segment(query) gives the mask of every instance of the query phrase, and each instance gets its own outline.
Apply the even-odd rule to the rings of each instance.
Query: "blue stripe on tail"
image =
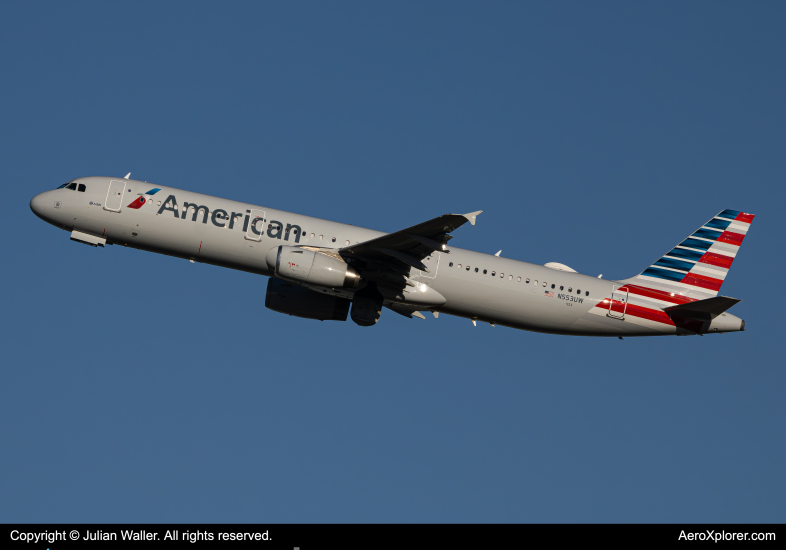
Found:
[[[690,238],[688,238],[679,245],[680,246],[688,247],[703,250],[708,250],[714,243],[709,242]]]
[[[699,229],[691,236],[698,237],[715,241],[721,234],[721,232],[705,229]]]
[[[658,266],[681,270],[687,273],[689,271],[694,267],[695,263],[693,262],[689,262],[663,257],[654,264],[654,266]]]
[[[670,252],[666,255],[684,259],[696,262],[703,256],[703,253],[679,248],[675,248]]]
[[[729,225],[730,225],[731,221],[714,218],[705,224],[705,227],[713,228],[722,231],[726,230]]]
[[[725,218],[730,220],[734,220],[741,212],[727,209],[717,215],[716,217]]]
[[[663,279],[675,281],[680,281],[684,278],[685,274],[656,268],[657,267],[650,267],[644,271],[642,275],[660,278]]]

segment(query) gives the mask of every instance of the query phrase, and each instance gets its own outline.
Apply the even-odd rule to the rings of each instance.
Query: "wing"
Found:
[[[422,263],[423,259],[434,251],[449,253],[447,242],[453,237],[448,234],[469,221],[474,226],[476,218],[482,211],[465,214],[447,214],[405,229],[367,241],[339,249],[339,254],[351,263],[366,271],[369,279],[374,280],[374,273],[379,274],[381,280],[405,284],[410,268],[428,272],[428,268]]]

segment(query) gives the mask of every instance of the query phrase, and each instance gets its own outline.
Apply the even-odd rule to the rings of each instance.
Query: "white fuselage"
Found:
[[[120,245],[268,276],[272,275],[265,258],[269,250],[280,245],[304,246],[333,250],[382,236],[382,232],[288,212],[134,180],[99,177],[73,179],[85,187],[84,191],[60,189],[40,193],[31,202],[31,209],[42,219],[69,232],[74,231],[105,239],[107,244]],[[694,334],[674,326],[623,315],[609,315],[607,303],[621,283],[449,246],[449,252],[436,252],[426,259],[429,273],[413,269],[409,276],[412,280],[435,290],[446,300],[442,305],[418,304],[417,295],[407,297],[407,306],[413,307],[526,330],[562,334],[608,336]],[[737,330],[738,318],[724,313],[721,331]],[[311,288],[352,299],[353,290],[338,288]],[[154,188],[159,189],[154,195],[144,195]]]

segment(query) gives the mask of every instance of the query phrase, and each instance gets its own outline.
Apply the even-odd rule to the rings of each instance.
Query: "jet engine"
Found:
[[[350,300],[317,292],[274,278],[269,278],[265,300],[265,306],[273,311],[309,319],[346,321],[350,306]]]
[[[280,246],[270,250],[266,256],[266,262],[271,272],[280,278],[322,286],[338,288],[357,288],[360,282],[360,276],[359,272],[347,264],[340,256],[327,254],[292,246]]]

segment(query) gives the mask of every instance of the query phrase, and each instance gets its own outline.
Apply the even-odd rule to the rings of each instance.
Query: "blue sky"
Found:
[[[0,521],[18,522],[781,522],[786,517],[784,363],[781,231],[785,140],[784,7],[781,2],[565,3],[168,2],[36,4],[5,1],[0,8],[1,173],[5,184],[2,341],[4,357],[0,390]],[[409,320],[386,312],[375,328],[292,318],[264,309],[266,278],[127,249],[85,247],[35,217],[27,207],[31,196],[82,175],[123,176],[131,177],[386,231],[398,230],[444,213],[484,210],[476,225],[456,230],[453,245],[538,263],[560,261],[583,273],[623,279],[641,271],[714,214],[729,207],[758,215],[721,293],[742,299],[732,312],[746,320],[747,332],[719,336],[623,340],[561,337],[524,332],[448,317]]]

